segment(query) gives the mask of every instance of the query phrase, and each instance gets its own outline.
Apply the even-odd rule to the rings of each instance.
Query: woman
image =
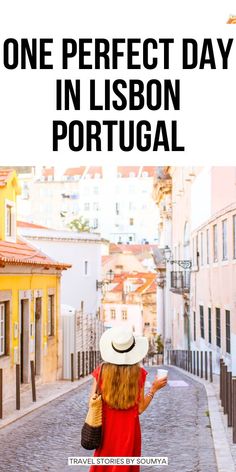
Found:
[[[105,362],[102,366],[102,370],[100,378],[100,386],[103,402],[103,438],[101,447],[95,451],[94,456],[111,457],[116,457],[120,456],[129,457],[137,457],[141,456],[141,435],[139,419],[139,415],[148,407],[157,391],[165,386],[167,382],[167,378],[154,380],[148,393],[144,396],[144,386],[147,373],[145,369],[139,366],[139,362],[144,358],[148,350],[148,341],[146,337],[134,337],[132,332],[121,328],[110,328],[102,334],[100,341],[100,349],[102,358]],[[139,466],[119,465],[115,465],[103,466],[98,465],[90,467],[90,472],[137,472],[140,470]],[[99,366],[93,372],[94,380],[91,395],[95,392],[101,366]]]

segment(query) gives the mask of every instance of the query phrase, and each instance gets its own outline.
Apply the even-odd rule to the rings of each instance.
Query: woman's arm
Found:
[[[89,402],[91,398],[95,393],[97,384],[97,382],[95,378],[94,379],[93,377],[93,382],[89,398]]]
[[[144,387],[142,388],[141,393],[139,405],[139,414],[143,413],[149,405],[151,403],[152,399],[157,391],[166,386],[167,382],[167,378],[164,378],[160,379],[155,379],[153,382],[151,387],[149,391],[145,396],[144,393]]]

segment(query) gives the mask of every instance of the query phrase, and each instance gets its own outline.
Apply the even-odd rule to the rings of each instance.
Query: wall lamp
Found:
[[[172,257],[172,252],[169,246],[165,246],[164,251],[165,257],[165,261],[173,265],[173,264],[177,264],[178,265],[182,268],[186,270],[187,269],[191,269],[192,265],[192,261],[190,260],[173,260]]]
[[[114,272],[111,268],[106,274],[106,279],[105,279],[101,281],[96,280],[96,290],[100,289],[107,286],[111,283],[114,278],[115,273]]]

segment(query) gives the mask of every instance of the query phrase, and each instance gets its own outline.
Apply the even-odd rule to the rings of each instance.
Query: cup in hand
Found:
[[[168,370],[164,369],[157,369],[157,378],[159,379],[164,378],[168,376]]]

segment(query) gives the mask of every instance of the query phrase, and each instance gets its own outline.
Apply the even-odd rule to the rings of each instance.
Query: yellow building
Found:
[[[60,283],[61,271],[71,266],[54,261],[24,240],[17,237],[16,230],[16,198],[20,191],[15,171],[9,170],[0,170],[0,366],[3,370],[3,382],[4,398],[15,393],[15,380],[16,364],[19,363],[21,367],[21,383],[28,383],[30,379],[30,360],[34,360],[36,374],[42,382],[53,381],[61,377],[61,333],[60,310]]]

